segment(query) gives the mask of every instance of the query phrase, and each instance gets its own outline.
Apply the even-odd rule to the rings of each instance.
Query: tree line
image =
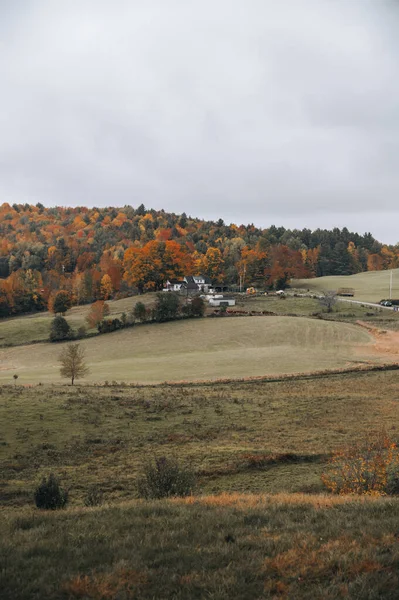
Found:
[[[292,230],[274,226],[263,229],[250,225],[225,224],[223,220],[206,221],[182,215],[140,207],[70,208],[59,207],[47,208],[39,203],[35,205],[3,203],[0,207],[0,317],[52,308],[59,289],[67,294],[71,305],[78,305],[140,292],[160,290],[169,278],[179,279],[186,275],[208,275],[213,282],[234,285],[284,288],[292,278],[307,278],[326,275],[347,275],[364,271],[399,267],[399,246],[382,245],[369,232],[362,235],[344,229],[320,230]]]

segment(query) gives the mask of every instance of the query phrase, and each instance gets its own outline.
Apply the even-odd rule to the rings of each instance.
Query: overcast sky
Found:
[[[383,242],[399,242],[399,1],[387,0],[0,0],[0,201],[76,206],[139,205],[202,217],[267,227],[273,224],[294,228],[345,227],[360,232],[370,231]]]

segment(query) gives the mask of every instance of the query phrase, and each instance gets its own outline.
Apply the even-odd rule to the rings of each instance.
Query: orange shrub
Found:
[[[385,495],[391,491],[392,483],[399,475],[399,451],[397,445],[382,431],[370,437],[368,441],[355,443],[348,447],[335,453],[329,461],[329,467],[322,476],[322,480],[327,489],[335,493],[346,494]]]

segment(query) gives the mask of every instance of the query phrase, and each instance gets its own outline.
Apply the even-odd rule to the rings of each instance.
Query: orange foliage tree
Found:
[[[104,318],[104,317],[108,315],[110,311],[109,306],[106,302],[102,300],[98,300],[91,305],[91,308],[86,320],[90,328],[96,327]]]

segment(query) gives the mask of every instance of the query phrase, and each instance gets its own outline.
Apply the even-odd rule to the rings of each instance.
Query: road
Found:
[[[336,298],[340,301],[347,302],[364,306],[369,306],[375,308],[390,310],[393,311],[394,307],[383,306],[377,303],[373,303],[355,300],[352,300],[347,298],[339,297],[340,298]]]

